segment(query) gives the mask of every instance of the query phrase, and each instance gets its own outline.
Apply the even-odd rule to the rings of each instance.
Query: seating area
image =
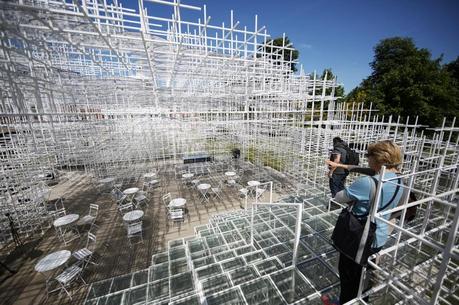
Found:
[[[22,266],[23,277],[33,272],[28,286],[37,287],[40,291],[36,297],[54,304],[81,302],[85,300],[88,287],[80,284],[93,282],[99,279],[122,275],[136,270],[155,253],[168,249],[168,241],[194,234],[195,227],[205,225],[212,216],[226,211],[239,210],[244,206],[246,196],[240,196],[238,188],[234,185],[228,184],[226,172],[231,171],[238,172],[238,183],[245,184],[249,189],[248,181],[273,179],[276,172],[260,171],[253,164],[228,160],[228,162],[206,162],[197,167],[184,169],[182,165],[166,167],[156,167],[154,178],[157,182],[153,188],[144,188],[153,178],[141,173],[134,177],[122,179],[106,179],[121,182],[119,186],[111,185],[111,190],[97,179],[84,175],[76,175],[72,181],[79,180],[80,188],[51,189],[52,194],[59,197],[54,202],[51,222],[74,215],[64,226],[55,227],[44,235],[37,249],[41,254],[29,264],[30,272],[26,272],[27,266]],[[53,269],[43,272],[36,271],[36,264],[42,259],[62,251],[69,252]],[[294,191],[295,185],[278,182],[278,192],[275,196]],[[196,186],[189,184],[190,179],[196,177],[200,180]],[[254,199],[259,189],[255,187],[249,196]],[[204,184],[210,185],[205,191],[198,188]],[[189,179],[182,178],[187,173],[194,175]],[[184,171],[182,176],[176,175],[176,171]],[[139,201],[139,194],[145,197]],[[202,168],[211,169],[202,171]]]

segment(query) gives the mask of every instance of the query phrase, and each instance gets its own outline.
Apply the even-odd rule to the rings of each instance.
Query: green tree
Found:
[[[370,84],[368,79],[364,79],[361,84],[349,92],[346,96],[344,100],[345,102],[352,103],[364,103],[366,104],[372,102],[370,95],[369,88],[371,88]]]
[[[331,68],[327,68],[322,72],[321,79],[324,79],[326,75],[327,76],[327,80],[331,80],[335,78],[335,76]],[[341,85],[340,85],[336,87],[335,90],[334,96],[337,97],[344,97],[344,87]],[[332,89],[330,88],[326,90],[326,94],[328,95],[331,94]],[[321,94],[321,93],[320,89],[316,94]]]
[[[459,55],[455,60],[445,65],[445,70],[453,77],[456,82],[459,82]]]
[[[285,37],[285,42],[282,36],[277,38],[268,40],[265,45],[263,45],[260,49],[268,58],[273,59],[274,62],[278,64],[284,64],[289,63],[290,67],[293,72],[296,72],[297,70],[295,61],[299,58],[299,52],[291,43],[288,37]],[[288,49],[282,49],[283,46],[288,46]],[[256,55],[260,57],[260,54]]]
[[[433,59],[429,51],[423,48],[417,48],[411,38],[394,37],[382,40],[374,48],[375,53],[374,59],[370,64],[373,73],[348,95],[347,102],[362,101],[368,103],[373,102],[376,108],[384,115],[400,115],[404,117],[411,117],[418,116],[420,123],[437,127],[445,116],[450,118],[459,114],[458,88],[451,72],[441,65],[442,57]],[[454,64],[449,68],[454,72]]]

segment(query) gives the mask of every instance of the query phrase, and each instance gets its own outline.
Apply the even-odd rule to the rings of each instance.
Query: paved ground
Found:
[[[90,203],[95,203],[99,205],[99,215],[97,222],[99,227],[96,231],[97,241],[97,259],[98,265],[91,265],[85,270],[83,277],[88,284],[104,279],[146,268],[150,265],[152,255],[163,250],[171,239],[193,235],[193,228],[198,225],[206,224],[210,215],[228,210],[239,209],[242,203],[236,188],[225,186],[221,195],[222,199],[214,199],[203,205],[196,189],[188,188],[183,185],[180,180],[175,180],[171,174],[160,177],[163,182],[161,186],[149,193],[149,205],[145,207],[143,243],[138,243],[130,247],[126,235],[126,230],[123,224],[122,218],[118,212],[116,204],[109,194],[100,194],[89,177],[83,174],[73,173],[70,177],[53,188],[51,197],[65,196],[65,206],[68,213],[76,213],[81,216],[88,213]],[[51,252],[66,249],[74,251],[82,247],[86,241],[86,236],[82,232],[82,237],[65,246],[56,238],[54,228],[49,228],[41,237],[27,241],[23,247],[15,249],[1,259],[10,267],[18,270],[14,276],[0,268],[0,303],[7,305],[12,304],[30,305],[34,304],[82,304],[86,296],[87,286],[79,282],[72,286],[71,290],[73,302],[63,293],[54,293],[46,298],[44,277],[35,271],[34,267],[40,258]],[[167,192],[171,193],[172,197],[182,197],[187,199],[188,216],[185,222],[179,226],[171,223],[167,220],[161,196]],[[212,178],[202,178],[212,185],[217,185],[217,181],[225,177],[216,175]],[[123,188],[142,185],[142,180],[124,182]]]

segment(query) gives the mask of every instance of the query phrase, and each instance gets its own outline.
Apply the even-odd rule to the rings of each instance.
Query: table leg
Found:
[[[65,234],[65,230],[61,227],[55,227],[56,233],[57,236],[60,241],[64,241],[65,240],[64,236]]]
[[[204,201],[208,202],[207,191],[202,191],[204,192],[201,192],[202,197],[201,202],[202,204]]]

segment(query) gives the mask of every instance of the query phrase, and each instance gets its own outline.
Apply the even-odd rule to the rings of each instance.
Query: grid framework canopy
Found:
[[[457,300],[457,281],[447,281],[457,275],[457,200],[457,129],[454,124],[433,130],[430,137],[425,137],[415,119],[402,122],[400,118],[378,117],[370,107],[335,103],[336,80],[293,72],[292,45],[273,46],[266,28],[259,25],[256,16],[253,28],[240,25],[231,12],[229,24],[214,25],[205,8],[163,0],[139,1],[139,9],[126,8],[118,1],[78,1],[17,0],[0,2],[1,36],[0,66],[1,182],[0,208],[12,211],[23,233],[33,234],[37,224],[44,225],[48,216],[43,204],[48,190],[46,183],[49,174],[61,170],[84,170],[97,178],[138,173],[147,163],[168,164],[180,161],[183,156],[205,152],[217,158],[226,158],[232,148],[240,148],[244,160],[263,167],[267,166],[310,188],[316,201],[325,200],[326,183],[323,161],[333,137],[339,135],[354,146],[362,156],[368,144],[381,139],[392,139],[405,150],[402,172],[415,177],[409,187],[419,192],[425,222],[396,227],[393,238],[394,246],[384,251],[380,275],[388,281],[397,276],[405,280],[384,286],[397,299],[404,293],[420,302],[433,303],[440,299],[447,304]],[[259,236],[258,248],[253,249],[242,244],[226,242],[217,220],[207,228],[235,249],[233,254],[244,258],[212,265],[221,285],[229,289],[223,294],[210,297],[211,287],[206,287],[205,272],[186,259],[187,271],[178,275],[184,282],[191,276],[203,277],[201,290],[209,293],[209,301],[255,298],[253,290],[260,286],[272,298],[293,303],[300,294],[310,296],[324,288],[313,285],[305,275],[319,265],[332,274],[328,279],[336,279],[332,264],[334,256],[321,259],[310,245],[324,246],[331,215],[312,204],[303,217],[325,214],[305,227],[316,231],[303,240],[305,258],[309,252],[317,255],[297,269],[287,269],[281,259],[288,261],[288,245],[269,244],[277,240],[271,236]],[[223,268],[242,262],[247,277],[260,274],[264,268],[285,269],[247,285],[236,284],[238,279]],[[289,227],[288,211],[281,210],[274,225],[260,215],[260,224],[281,232],[277,225]],[[388,271],[394,258],[414,256],[415,265],[408,259],[405,268],[417,272],[415,276],[407,270]],[[294,289],[287,296],[279,286],[286,287],[292,277],[302,283],[300,292]],[[228,214],[221,219],[240,223],[248,216]],[[266,266],[253,266],[250,255],[269,260]],[[148,288],[160,290],[171,282],[161,278]],[[159,5],[170,12],[163,16],[151,15]],[[240,242],[245,232],[235,225],[232,232]],[[2,222],[2,242],[8,240],[6,223]],[[423,268],[430,258],[436,268]],[[182,20],[182,15],[194,15],[193,21]],[[210,256],[217,260],[219,252],[214,249]],[[172,265],[183,266],[183,257]],[[207,240],[203,243],[209,252],[212,248]],[[421,262],[417,260],[426,253],[430,256]],[[430,275],[435,275],[435,285],[429,282]],[[424,287],[414,292],[410,288],[417,285]],[[193,286],[181,296],[192,294]],[[146,274],[156,274],[156,266]],[[190,244],[182,240],[184,249]]]

